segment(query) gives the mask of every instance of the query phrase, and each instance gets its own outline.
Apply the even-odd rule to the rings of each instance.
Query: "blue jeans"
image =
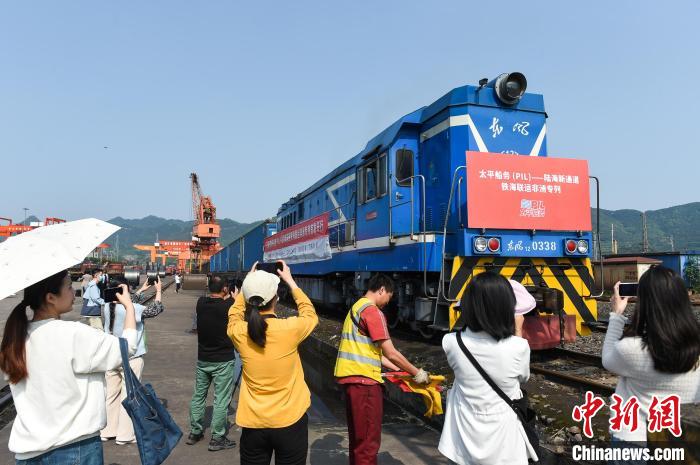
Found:
[[[104,465],[102,443],[98,434],[97,436],[63,446],[41,455],[27,460],[16,460],[16,465]]]

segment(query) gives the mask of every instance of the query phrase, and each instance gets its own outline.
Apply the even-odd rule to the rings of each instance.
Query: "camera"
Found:
[[[117,294],[121,294],[123,290],[121,287],[113,287],[109,288],[106,288],[104,292],[104,301],[109,303],[117,301]]]

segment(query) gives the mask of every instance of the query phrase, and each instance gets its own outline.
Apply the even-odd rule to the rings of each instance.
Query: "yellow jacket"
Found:
[[[278,428],[290,426],[299,420],[310,407],[310,391],[304,380],[304,376],[301,360],[297,349],[300,343],[310,335],[318,322],[318,318],[311,302],[301,289],[294,289],[292,294],[298,309],[299,316],[283,319],[267,318],[266,345],[263,349],[248,338],[247,323],[244,319],[245,303],[243,296],[239,294],[229,312],[227,333],[241,356],[243,368],[236,422],[240,426],[250,428]]]
[[[374,380],[379,383],[383,383],[381,372],[382,349],[368,337],[360,333],[358,325],[359,325],[362,313],[365,309],[375,305],[368,299],[363,297],[356,302],[347,314],[342,331],[341,340],[335,366],[334,377],[341,378],[351,376],[363,376]]]

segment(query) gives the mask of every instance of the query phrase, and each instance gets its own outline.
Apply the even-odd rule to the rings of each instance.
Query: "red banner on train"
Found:
[[[289,263],[298,263],[331,259],[331,252],[328,233],[329,212],[295,225],[269,237],[264,240],[264,248],[263,261],[268,262],[282,259]]]
[[[591,217],[588,172],[588,163],[584,160],[475,152],[467,151],[466,157],[468,209],[468,227],[473,228],[584,231],[591,231]]]

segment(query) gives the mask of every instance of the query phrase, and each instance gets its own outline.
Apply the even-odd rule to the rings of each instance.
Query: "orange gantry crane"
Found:
[[[221,228],[216,219],[216,209],[210,197],[203,195],[197,174],[193,172],[190,175],[192,195],[192,204],[194,221],[192,239],[190,250],[191,258],[190,265],[194,264],[198,272],[201,272],[203,263],[208,262],[212,256],[218,252],[221,248],[218,240],[220,236]]]
[[[167,254],[158,253],[158,248],[154,245],[150,245],[134,244],[133,247],[138,250],[149,252],[150,254],[149,262],[152,264],[155,264],[157,259],[160,258],[162,259],[162,265],[164,266],[166,264]]]
[[[155,264],[157,259],[161,258],[161,263],[164,267],[168,258],[173,258],[177,260],[177,268],[180,270],[185,270],[187,262],[191,257],[190,255],[191,241],[178,241],[162,240],[150,245],[142,245],[138,244],[134,245],[136,249],[149,252],[150,254],[150,263]]]
[[[29,231],[41,226],[46,226],[65,222],[65,220],[59,218],[47,217],[44,222],[40,223],[37,225],[17,224],[12,222],[12,219],[0,217],[0,221],[6,222],[0,226],[0,237],[9,237]]]

